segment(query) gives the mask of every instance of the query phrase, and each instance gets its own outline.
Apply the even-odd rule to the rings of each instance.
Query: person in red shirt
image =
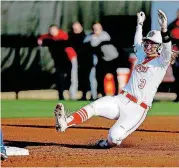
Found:
[[[179,56],[178,50],[179,52],[179,8],[177,11],[177,16],[175,20],[168,26],[168,30],[169,30],[172,42],[173,45],[174,43],[173,48],[173,50],[177,50],[177,52],[173,52],[173,54],[172,55],[177,53]],[[174,91],[177,95],[176,100],[175,98],[174,102],[179,102],[179,86],[178,88],[179,84],[179,58],[177,58],[174,65],[172,66],[173,68],[175,78],[174,87]]]
[[[68,34],[57,26],[58,25],[50,25],[49,28],[48,33],[40,35],[37,41],[37,42],[39,46],[48,46],[54,62],[56,70],[55,77],[57,87],[59,94],[59,99],[64,99],[63,92],[64,90],[69,89],[70,91],[70,95],[71,99],[75,99],[78,86],[77,69],[78,65],[77,60],[77,55],[75,51],[70,45],[68,41]],[[70,77],[71,79],[71,84],[70,81]]]
[[[168,27],[168,29],[170,33],[170,35],[172,39],[172,43],[177,45],[178,47],[179,45],[179,8],[177,11],[177,17]]]
[[[82,96],[80,100],[86,100],[88,91],[91,91],[93,98],[93,93],[91,90],[91,86],[93,85],[90,79],[90,74],[92,70],[93,66],[93,54],[90,49],[89,44],[90,43],[84,43],[85,37],[86,39],[86,34],[84,31],[82,24],[78,21],[77,21],[73,23],[71,27],[71,31],[69,33],[69,39],[71,43],[70,43],[77,53],[78,57],[77,56],[78,62],[78,90],[81,91],[82,91]]]
[[[173,69],[175,78],[174,85],[174,92],[175,92],[177,97],[176,98],[174,101],[174,102],[179,103],[179,45],[178,47],[175,43],[172,47],[172,51],[171,64],[173,65]]]

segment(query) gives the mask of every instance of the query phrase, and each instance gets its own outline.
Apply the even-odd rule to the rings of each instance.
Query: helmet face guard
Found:
[[[156,54],[159,54],[159,51],[161,44],[153,42],[153,41],[146,39],[143,41],[144,51],[148,56]]]
[[[161,32],[156,30],[151,30],[147,35],[147,36],[143,38],[144,51],[148,56],[152,56],[155,55],[156,57],[156,53],[158,56],[161,52],[162,48],[162,39]]]

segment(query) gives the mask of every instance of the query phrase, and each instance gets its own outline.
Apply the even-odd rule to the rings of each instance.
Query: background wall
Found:
[[[159,9],[163,10],[166,14],[168,18],[168,22],[169,24],[174,20],[176,19],[176,13],[179,8],[179,1],[153,1],[151,5],[151,18],[152,22],[151,27],[153,29],[160,29],[158,22],[157,15],[157,10]]]
[[[2,24],[2,34],[33,34],[45,33],[47,31],[49,24],[55,23],[62,27],[63,29],[68,30],[71,23],[74,21],[78,20],[84,23],[84,28],[87,30],[91,28],[91,25],[94,20],[100,20],[102,16],[111,15],[135,15],[138,11],[142,10],[148,15],[150,15],[150,9],[151,1],[144,2],[146,1],[44,1],[29,1],[27,2],[23,1],[17,2],[19,1],[11,1],[7,2],[3,1],[1,6]]]

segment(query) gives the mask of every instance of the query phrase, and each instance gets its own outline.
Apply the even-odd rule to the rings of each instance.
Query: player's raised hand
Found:
[[[167,30],[167,16],[166,15],[162,10],[158,9],[158,20],[161,28],[163,32],[166,32]]]
[[[137,23],[141,25],[143,25],[144,22],[146,18],[145,13],[141,11],[142,12],[137,13]]]

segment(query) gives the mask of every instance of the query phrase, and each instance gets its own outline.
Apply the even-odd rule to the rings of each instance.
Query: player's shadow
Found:
[[[99,149],[99,147],[98,147],[94,144],[83,145],[75,144],[66,144],[52,143],[36,142],[20,141],[10,141],[6,140],[4,141],[6,146],[13,146],[17,147],[24,148],[28,146],[57,146],[61,147],[74,148],[92,149]],[[127,148],[131,146],[127,144],[123,144],[122,146],[123,148],[125,147]]]
[[[71,144],[66,144],[52,143],[46,142],[48,143],[42,142],[35,142],[19,141],[10,141],[6,140],[4,141],[6,146],[13,146],[17,147],[24,148],[28,146],[57,146],[61,147],[74,148],[80,148],[91,149],[95,149],[97,148],[93,143],[93,145],[91,144],[87,145]]]
[[[18,127],[22,127],[37,128],[53,128],[54,130],[54,126],[40,125],[22,125],[6,124],[0,124],[3,126],[9,126]],[[71,129],[85,129],[100,130],[108,130],[111,128],[107,127],[99,127],[93,126],[95,127],[89,126],[91,127],[85,126],[76,126],[68,128]],[[138,132],[155,132],[170,133],[179,133],[179,131],[177,130],[156,130],[140,129],[135,130]]]

